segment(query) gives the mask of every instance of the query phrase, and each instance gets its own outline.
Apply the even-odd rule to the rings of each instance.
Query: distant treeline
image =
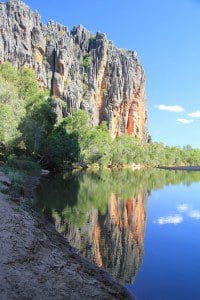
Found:
[[[182,148],[165,146],[161,143],[150,143],[144,144],[139,140],[133,137],[126,135],[112,139],[104,122],[99,126],[93,127],[88,124],[87,116],[84,111],[80,110],[58,121],[55,111],[55,100],[49,96],[49,90],[39,89],[34,71],[27,68],[16,69],[9,62],[0,65],[0,160],[6,161],[10,164],[22,164],[23,161],[37,162],[42,166],[57,170],[66,168],[75,163],[86,166],[96,164],[100,166],[118,166],[134,164],[140,164],[152,166],[200,165],[200,149],[194,149],[190,146],[186,146]]]

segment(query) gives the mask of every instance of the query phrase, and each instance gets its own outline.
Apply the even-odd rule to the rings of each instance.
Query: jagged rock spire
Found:
[[[124,49],[117,49],[112,42],[107,39],[105,34],[99,33],[93,35],[81,25],[73,28],[71,32],[64,26],[52,21],[46,25],[42,23],[39,14],[30,10],[28,6],[19,0],[9,0],[6,4],[0,2],[0,11],[1,15],[0,22],[0,62],[6,61],[10,61],[14,66],[19,67],[26,65],[35,70],[40,85],[49,88],[53,96],[61,99],[66,102],[66,108],[63,108],[61,113],[65,115],[70,114],[73,110],[84,109],[89,116],[89,120],[92,125],[97,125],[106,120],[109,131],[113,137],[126,133],[137,136],[145,141],[147,140],[147,118],[145,88],[145,77],[143,69],[134,51],[127,51]]]

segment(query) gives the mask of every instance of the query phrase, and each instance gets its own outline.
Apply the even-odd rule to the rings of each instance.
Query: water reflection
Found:
[[[43,179],[37,191],[36,205],[50,220],[54,222],[56,229],[60,232],[69,240],[70,244],[77,248],[83,256],[105,269],[122,283],[131,283],[133,280],[142,262],[144,254],[144,240],[146,221],[146,208],[147,200],[151,190],[161,188],[165,185],[183,183],[188,185],[195,181],[200,181],[200,174],[196,172],[192,173],[176,171],[156,170],[136,171],[124,170],[119,172],[109,172],[111,171],[81,173],[74,176],[59,176],[49,179]],[[156,221],[159,225],[181,221],[178,216],[170,216],[161,218]],[[180,211],[187,208],[183,206],[178,208]],[[197,214],[193,213],[194,218]]]

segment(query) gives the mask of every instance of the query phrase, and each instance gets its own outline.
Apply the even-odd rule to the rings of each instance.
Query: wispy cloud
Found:
[[[175,224],[173,225],[179,224],[183,221],[183,217],[182,216],[177,214],[178,215],[171,215],[164,217],[162,217],[158,218],[156,222],[154,223],[158,223],[160,225],[171,224]]]
[[[159,105],[155,105],[155,109],[156,108],[163,111],[167,111],[179,113],[179,112],[183,112],[184,110],[184,108],[183,107],[178,105],[173,106],[163,105],[165,104],[161,104]]]
[[[177,122],[184,124],[189,124],[193,123],[193,120],[191,119],[179,118],[181,119],[177,119]]]
[[[186,213],[186,215],[187,215],[191,218],[198,220],[200,220],[200,210],[196,209],[192,209],[188,204],[182,204],[178,206],[177,205],[177,210],[181,213]]]
[[[189,208],[188,204],[182,204],[178,206],[177,205],[177,210],[180,212],[185,212],[189,210]]]
[[[195,111],[188,114],[190,117],[196,118],[200,118],[200,111]]]
[[[175,224],[174,225],[182,223],[184,219],[183,217],[185,216],[189,216],[188,217],[196,220],[200,220],[200,210],[198,209],[191,209],[193,208],[189,205],[185,203],[178,205],[177,208],[178,214],[173,214],[166,216],[160,217],[155,221],[153,223],[161,225],[171,224]]]
[[[189,213],[189,215],[190,217],[195,219],[200,220],[200,210],[191,210]]]

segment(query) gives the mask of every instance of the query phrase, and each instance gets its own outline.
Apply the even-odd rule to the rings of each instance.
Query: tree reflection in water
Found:
[[[160,189],[165,185],[183,183],[189,185],[195,181],[200,181],[200,172],[173,171],[149,169],[149,170],[134,171],[128,170],[117,171],[113,172],[109,171],[89,172],[80,173],[73,176],[65,175],[56,176],[50,179],[42,179],[37,191],[37,195],[35,203],[36,207],[47,216],[50,220],[54,222],[56,229],[60,232],[67,238],[71,245],[77,248],[81,254],[92,262],[105,269],[122,283],[131,283],[133,280],[142,262],[144,254],[144,247],[143,249],[146,220],[146,203],[151,190]]]

